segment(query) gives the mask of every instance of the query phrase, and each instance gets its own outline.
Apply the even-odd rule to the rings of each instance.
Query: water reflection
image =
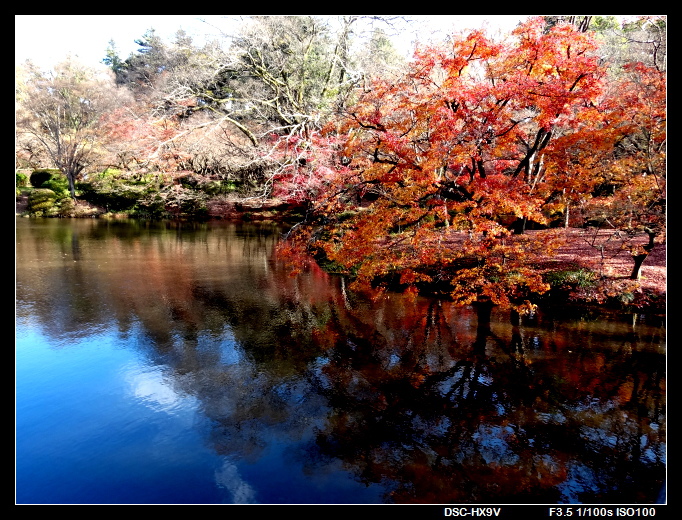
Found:
[[[37,328],[58,351],[96,350],[103,331],[115,329],[115,348],[135,354],[120,370],[135,402],[193,428],[202,446],[184,443],[175,450],[201,450],[207,445],[216,458],[206,466],[218,491],[210,501],[285,503],[399,502],[429,503],[653,503],[657,499],[665,475],[665,331],[659,318],[625,321],[586,316],[562,319],[545,315],[513,324],[507,315],[494,312],[490,323],[478,323],[475,312],[439,300],[392,295],[375,302],[347,292],[342,278],[331,277],[313,266],[295,277],[272,253],[282,230],[274,226],[217,223],[189,224],[21,219],[17,221],[17,307],[18,335]],[[39,410],[32,413],[31,421],[45,421]],[[19,403],[38,398],[28,390]],[[142,421],[125,411],[126,421]],[[117,408],[110,419],[123,420]],[[18,408],[18,437],[23,425]],[[207,500],[205,493],[189,501]]]
[[[241,504],[252,504],[257,503],[255,499],[256,493],[252,486],[242,480],[237,467],[233,464],[226,460],[221,468],[216,473],[216,481],[218,485],[225,488],[231,495],[230,503]]]
[[[527,342],[517,327],[506,337],[480,327],[473,342],[459,344],[458,352],[450,358],[430,359],[428,353],[407,342],[398,356],[401,362],[386,364],[383,349],[387,345],[395,359],[395,344],[386,344],[377,339],[341,344],[323,370],[330,401],[339,412],[317,439],[323,453],[354,462],[366,483],[386,479],[400,483],[390,496],[395,502],[473,503],[646,501],[659,487],[664,458],[661,407],[661,395],[664,366],[661,357],[646,352],[598,351],[576,347],[579,352],[559,354],[538,335]]]

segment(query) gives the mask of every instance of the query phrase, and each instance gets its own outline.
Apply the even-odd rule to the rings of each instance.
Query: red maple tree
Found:
[[[354,274],[356,287],[397,285],[413,293],[425,286],[446,290],[460,304],[485,301],[523,311],[533,308],[532,296],[549,290],[536,266],[559,246],[558,235],[549,229],[529,235],[520,234],[531,222],[546,228],[558,213],[567,217],[570,204],[582,204],[591,197],[599,181],[594,171],[613,158],[615,144],[634,129],[623,122],[630,112],[620,99],[618,114],[605,89],[606,70],[597,57],[594,37],[567,24],[548,28],[540,17],[518,26],[507,43],[494,42],[481,31],[453,37],[446,45],[417,50],[409,73],[397,82],[376,81],[348,112],[327,127],[327,147],[336,153],[316,156],[306,167],[325,172],[311,197],[314,219],[296,229],[292,236],[308,250],[312,249],[336,268]]]

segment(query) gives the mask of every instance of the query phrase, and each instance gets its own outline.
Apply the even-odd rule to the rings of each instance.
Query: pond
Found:
[[[159,223],[86,219],[16,219],[16,503],[144,504],[378,504],[395,503],[458,504],[651,504],[660,501],[666,474],[666,333],[664,316],[595,314],[588,312],[540,313],[513,326],[505,312],[493,310],[490,325],[480,326],[472,308],[459,308],[443,300],[389,294],[375,302],[350,292],[344,279],[311,266],[296,274],[276,256],[275,247],[284,230],[276,225],[248,223]]]

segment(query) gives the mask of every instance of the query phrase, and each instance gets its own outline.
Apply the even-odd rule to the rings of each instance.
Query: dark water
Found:
[[[431,503],[435,504],[574,503],[646,504],[658,501],[665,478],[665,330],[663,317],[541,314],[514,327],[504,313],[494,311],[490,327],[478,327],[475,313],[438,300],[391,295],[374,303],[349,292],[343,280],[312,268],[295,275],[273,253],[282,230],[268,225],[202,224],[157,224],[91,220],[16,220],[16,503],[357,503]]]

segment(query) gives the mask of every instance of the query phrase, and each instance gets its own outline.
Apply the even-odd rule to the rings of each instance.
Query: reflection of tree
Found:
[[[624,353],[606,361],[600,352],[583,351],[567,364],[565,354],[548,356],[549,344],[538,344],[538,336],[524,337],[525,327],[513,326],[507,341],[484,326],[479,327],[473,342],[451,344],[452,358],[438,367],[428,364],[424,350],[429,343],[407,342],[409,347],[389,365],[381,362],[385,350],[395,352],[397,345],[376,334],[364,340],[354,337],[338,343],[318,382],[336,412],[318,436],[320,451],[330,458],[340,458],[355,469],[357,476],[366,483],[390,481],[396,486],[390,498],[397,502],[464,503],[558,502],[575,499],[585,502],[650,502],[655,500],[664,474],[663,435],[654,425],[661,425],[660,411],[662,366],[638,386],[637,396],[627,395],[639,405],[623,406],[623,379],[645,377],[636,366],[638,357],[652,357],[641,366],[661,365],[661,354]],[[446,320],[439,319],[441,332],[448,330]],[[646,451],[638,448],[646,434]],[[415,316],[433,316],[429,310]],[[428,324],[433,338],[434,322]]]
[[[70,336],[77,336],[91,331],[92,325],[99,321],[106,306],[100,278],[90,279],[81,262],[82,256],[82,240],[84,235],[88,235],[95,222],[85,219],[72,227],[60,225],[59,221],[44,219],[27,223],[23,222],[16,235],[16,256],[18,260],[16,282],[17,316],[27,314],[42,322],[49,333],[61,333]],[[31,308],[22,308],[23,302],[31,302]]]
[[[67,228],[57,222],[29,226],[18,231],[17,312],[32,312],[50,333],[89,334],[82,324],[115,320],[122,335],[131,336],[150,359],[169,368],[170,382],[178,392],[196,396],[211,425],[206,437],[219,454],[254,461],[277,439],[298,446],[296,458],[310,474],[335,470],[341,464],[366,484],[379,483],[393,490],[386,499],[397,502],[477,503],[581,501],[585,502],[644,503],[654,501],[665,471],[664,357],[659,350],[661,328],[599,322],[604,331],[584,320],[561,324],[542,316],[514,324],[494,314],[490,322],[477,323],[476,313],[439,300],[388,295],[375,303],[345,291],[343,281],[314,268],[295,278],[271,255],[278,233],[250,226],[130,224],[86,221]],[[57,308],[49,304],[24,310],[21,300],[51,301],[62,286],[71,288],[70,300]]]

